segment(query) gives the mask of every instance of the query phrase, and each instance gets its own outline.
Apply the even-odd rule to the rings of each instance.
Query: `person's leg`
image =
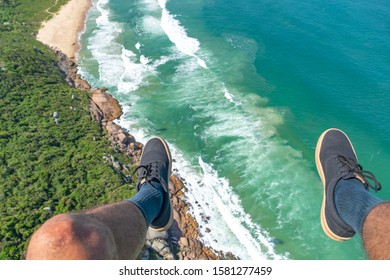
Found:
[[[324,186],[324,191],[323,202],[321,210],[321,224],[326,234],[331,238],[337,241],[344,241],[350,239],[357,232],[362,238],[365,249],[369,258],[382,259],[390,259],[390,235],[388,234],[390,227],[390,204],[379,199],[368,192],[369,187],[377,191],[381,188],[380,184],[372,173],[364,170],[358,163],[357,157],[352,144],[346,134],[339,130],[335,129],[329,129],[322,134],[318,141],[316,149],[316,163],[318,171]],[[374,183],[370,184],[367,179],[371,179]]]
[[[148,228],[143,214],[135,204],[128,202],[121,202],[100,207],[84,213],[68,214],[57,215],[46,222],[35,232],[30,241],[26,256],[27,259],[128,259],[135,258],[141,250],[144,243],[147,229]]]
[[[366,250],[367,254],[370,259],[377,259],[390,260],[390,236],[389,238],[390,230],[390,202],[380,204],[371,210],[367,216],[363,226],[362,236],[363,240],[363,244]]]
[[[159,231],[168,229],[172,224],[173,219],[169,193],[168,182],[171,171],[171,156],[167,144],[161,138],[153,138],[145,146],[141,157],[139,171],[139,181],[137,185],[137,194],[127,201],[111,204],[81,213],[57,215],[43,224],[31,238],[26,256],[27,259],[132,259],[136,258],[143,246],[145,241],[146,232],[149,226],[154,230]]]

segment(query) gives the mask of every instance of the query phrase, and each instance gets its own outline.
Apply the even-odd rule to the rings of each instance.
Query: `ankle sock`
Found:
[[[151,181],[150,183],[144,183],[139,190],[132,198],[128,199],[128,201],[132,202],[140,209],[144,216],[148,227],[154,219],[158,216],[161,210],[163,203],[164,191],[163,187],[160,183],[155,181]]]
[[[382,200],[374,196],[366,190],[362,182],[357,179],[350,179],[346,180],[340,180],[337,184],[335,189],[334,196],[336,208],[340,216],[344,222],[354,229],[355,232],[362,236],[363,224],[368,213],[376,206],[382,202]]]

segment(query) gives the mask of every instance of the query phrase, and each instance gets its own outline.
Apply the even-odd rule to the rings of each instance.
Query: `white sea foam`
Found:
[[[149,15],[145,15],[142,19],[142,30],[147,33],[157,35],[162,35],[164,34],[164,30],[162,28],[160,20],[157,17]]]
[[[95,6],[100,15],[96,19],[97,28],[90,37],[88,47],[91,51],[93,56],[99,64],[99,76],[100,82],[109,87],[117,87],[119,93],[127,93],[135,90],[145,83],[145,78],[156,73],[156,67],[166,62],[165,58],[159,59],[152,64],[149,58],[142,54],[138,55],[117,42],[125,29],[118,23],[110,20],[110,11],[107,5],[109,0],[99,0]],[[141,43],[137,42],[134,47],[139,51],[141,50]]]
[[[139,88],[139,87],[143,82],[145,77],[150,76],[148,75],[154,74],[154,69],[148,66],[149,59],[142,55],[140,57],[140,63],[137,63],[137,58],[135,54],[129,50],[128,50],[123,47],[121,57],[123,62],[122,63],[124,66],[124,70],[121,76],[117,85],[119,93],[126,93],[131,92]]]
[[[185,75],[188,77],[190,77],[193,72],[200,68],[196,60],[190,59],[192,60],[186,60],[182,63],[176,68],[176,72],[178,75],[179,76]]]
[[[119,23],[111,22],[109,19],[109,11],[105,8],[109,0],[99,0],[96,5],[96,8],[100,14],[96,19],[97,28],[89,39],[88,47],[91,51],[93,56],[99,63],[99,72],[100,80],[110,86],[112,86],[116,84],[118,77],[120,77],[123,71],[120,54],[121,52],[122,46],[115,41],[122,31],[122,29]]]
[[[150,12],[157,11],[160,9],[159,4],[156,0],[142,0],[142,2],[141,2],[144,8],[146,8],[146,10]]]
[[[196,53],[200,50],[200,43],[196,38],[189,37],[184,27],[182,27],[180,23],[166,8],[166,0],[158,0],[160,6],[162,10],[161,21],[161,26],[170,40],[170,41],[174,43],[179,50],[184,53],[195,58],[200,66],[204,68],[208,68],[206,62],[199,57]]]
[[[225,85],[224,86],[224,94],[225,98],[229,100],[229,101],[237,106],[240,105],[240,102],[236,101],[234,96],[229,92]]]
[[[301,156],[288,146],[284,147],[284,143],[272,138],[276,135],[276,127],[284,122],[280,112],[272,108],[259,106],[267,103],[267,100],[254,94],[243,94],[232,88],[228,90],[226,85],[216,76],[211,73],[205,73],[193,67],[194,62],[186,61],[177,69],[174,82],[180,85],[175,101],[182,108],[190,107],[193,112],[191,120],[194,124],[194,135],[201,144],[207,147],[213,162],[218,166],[219,170],[235,170],[230,176],[241,182],[235,182],[235,189],[248,189],[258,212],[253,212],[254,205],[248,206],[256,217],[256,222],[252,222],[252,217],[246,214],[241,206],[242,212],[226,206],[231,204],[228,199],[223,203],[212,194],[208,193],[201,199],[196,199],[201,205],[198,213],[194,209],[197,217],[202,217],[202,209],[208,209],[201,201],[214,204],[219,201],[217,205],[221,210],[221,215],[215,220],[224,220],[228,226],[218,224],[218,228],[210,232],[210,236],[218,236],[217,241],[225,245],[210,242],[213,247],[224,246],[230,246],[229,240],[219,236],[220,227],[231,236],[237,236],[235,240],[245,248],[240,247],[238,251],[242,250],[247,258],[252,258],[256,253],[249,253],[246,247],[253,248],[252,243],[246,243],[246,233],[250,233],[260,246],[262,255],[268,258],[287,258],[288,254],[275,254],[272,243],[277,239],[269,236],[267,232],[258,228],[259,222],[259,213],[270,211],[274,213],[276,219],[281,219],[282,223],[291,223],[302,214],[299,208],[291,208],[288,215],[281,215],[287,209],[283,204],[275,208],[275,202],[286,194],[291,194],[285,200],[292,204],[305,196],[298,194],[303,191],[296,187],[294,192],[285,189],[292,177],[286,178],[278,174],[285,172],[295,177],[300,172]],[[210,173],[214,175],[207,176],[207,180],[216,182],[212,185],[219,185],[216,189],[219,195],[224,186],[234,195],[232,187],[230,183],[221,178],[216,170],[208,172],[207,163],[203,167],[205,173]],[[296,167],[289,165],[289,161],[298,163]],[[268,199],[256,201],[263,197]],[[285,162],[279,164],[278,159]],[[204,185],[206,180],[201,179]],[[200,192],[205,192],[204,187]]]
[[[205,187],[211,189],[213,199],[215,203],[212,207],[217,206],[218,211],[226,223],[230,230],[241,244],[244,246],[248,255],[252,260],[268,258],[276,259],[281,258],[275,252],[273,248],[272,241],[268,234],[257,225],[252,222],[251,218],[243,209],[239,197],[234,193],[229,185],[228,180],[219,177],[217,172],[208,164],[199,157],[199,164],[203,170]],[[232,236],[226,236],[226,232],[221,232],[221,236],[219,238],[223,240],[223,238],[227,245],[232,240]],[[213,247],[217,246],[216,242],[212,240],[210,242]],[[236,252],[241,257],[242,252]],[[225,252],[229,248],[224,248]],[[261,249],[260,243],[263,247]],[[252,231],[255,235],[251,234]]]
[[[146,65],[151,61],[146,57],[143,55],[142,56],[141,54],[140,59],[141,64]]]
[[[157,0],[158,3],[161,8],[161,9],[165,9],[166,7],[166,2],[168,1],[164,0]]]

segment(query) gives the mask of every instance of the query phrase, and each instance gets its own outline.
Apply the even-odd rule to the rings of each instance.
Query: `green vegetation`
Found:
[[[0,259],[23,259],[29,237],[42,223],[55,214],[93,207],[95,205],[117,201],[130,197],[134,191],[134,186],[130,186],[124,182],[124,177],[109,164],[102,157],[112,155],[124,164],[131,165],[131,159],[112,148],[100,126],[93,120],[88,109],[89,103],[88,94],[70,87],[65,81],[56,65],[56,56],[34,38],[42,20],[51,15],[45,11],[56,2],[45,0],[0,0],[0,179]],[[57,5],[49,11],[54,12],[67,0],[59,0]],[[53,117],[54,111],[59,113],[58,125]]]

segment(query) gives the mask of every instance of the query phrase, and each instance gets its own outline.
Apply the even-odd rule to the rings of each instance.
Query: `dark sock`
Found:
[[[382,202],[382,200],[374,196],[366,190],[362,182],[357,179],[350,179],[348,180],[341,180],[337,183],[334,194],[336,208],[340,216],[344,222],[354,229],[355,232],[362,236],[363,224],[368,213],[376,206]]]
[[[162,186],[159,182],[153,181],[150,183],[144,183],[139,190],[132,198],[127,200],[132,202],[140,209],[144,216],[148,227],[154,219],[158,216],[161,210],[163,204],[164,190]]]

